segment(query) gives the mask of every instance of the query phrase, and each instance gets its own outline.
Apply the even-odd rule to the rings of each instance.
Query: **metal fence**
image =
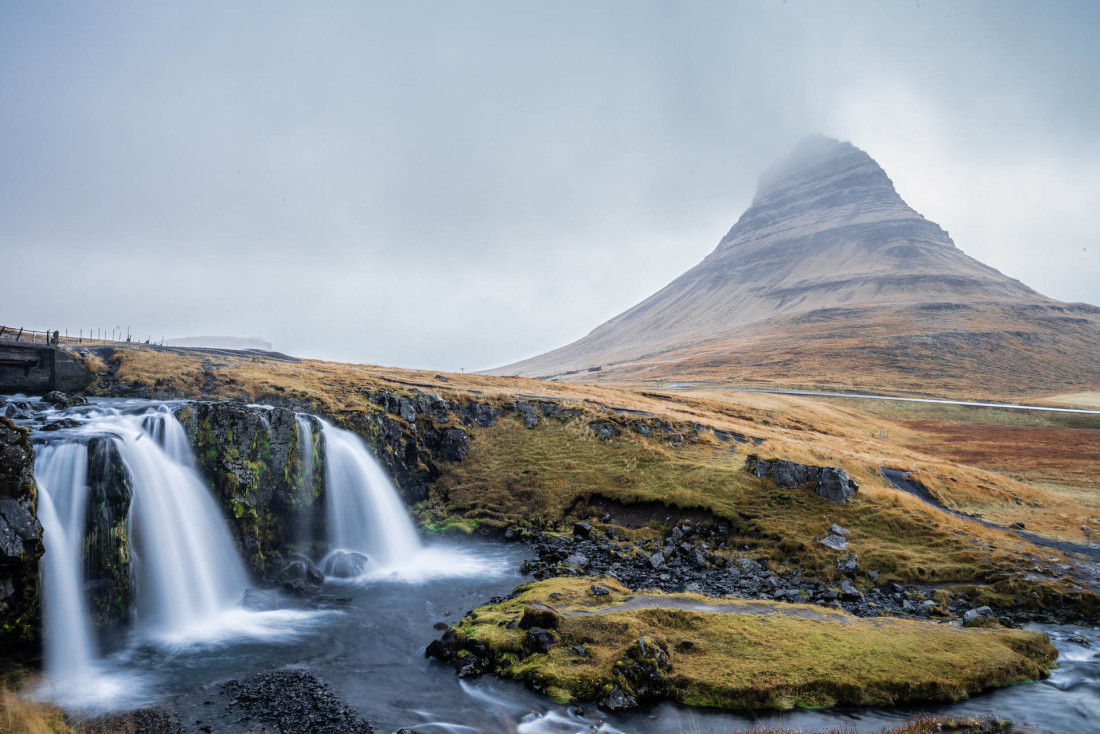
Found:
[[[127,330],[116,327],[112,329],[95,328],[86,330],[79,329],[74,335],[67,330],[50,330],[40,331],[23,328],[0,325],[0,341],[30,344],[50,345],[105,344],[156,344],[163,343],[163,336],[158,342],[151,339],[151,335],[144,340],[140,340]]]

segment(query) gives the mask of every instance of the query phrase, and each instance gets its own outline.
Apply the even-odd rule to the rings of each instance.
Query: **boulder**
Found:
[[[611,441],[618,432],[617,426],[610,422],[596,422],[589,425],[590,429],[594,431],[599,439],[605,441]]]
[[[623,688],[632,691],[635,697],[657,697],[665,691],[665,678],[673,669],[666,645],[659,639],[647,635],[638,639],[629,646],[616,665],[614,671],[625,684]]]
[[[592,534],[593,528],[591,524],[584,522],[576,522],[573,527],[573,537],[584,539],[589,539]]]
[[[528,630],[523,643],[524,650],[529,654],[538,654],[548,652],[551,647],[559,642],[553,631],[536,627]]]
[[[274,581],[283,587],[297,594],[307,596],[317,593],[324,582],[325,577],[308,558],[301,556],[295,556],[293,560],[275,575]]]
[[[984,606],[969,610],[964,614],[963,621],[964,625],[973,625],[978,619],[992,619],[994,615],[992,609],[987,606]]]
[[[560,623],[560,617],[557,611],[546,605],[539,603],[535,603],[526,606],[519,621],[518,625],[520,629],[533,629],[537,628],[554,629],[558,627]]]
[[[512,406],[513,410],[520,415],[527,429],[532,429],[538,425],[539,421],[539,417],[538,413],[534,407],[525,401],[516,401]]]
[[[814,491],[820,496],[829,501],[838,504],[843,504],[849,501],[858,489],[857,483],[849,477],[844,470],[836,467],[824,467],[821,471],[820,479]]]
[[[847,551],[849,548],[847,541],[842,535],[830,535],[820,541],[821,544],[831,549],[841,551]]]
[[[564,562],[568,565],[582,570],[588,567],[589,563],[589,559],[584,555],[579,553],[575,553],[567,557]]]
[[[632,696],[625,694],[618,686],[614,686],[610,694],[600,701],[600,705],[610,710],[614,711],[630,709],[637,707],[637,700]]]
[[[369,557],[364,554],[353,551],[337,550],[329,554],[324,561],[324,574],[336,578],[346,579],[359,577],[364,573],[369,563]],[[320,579],[323,583],[324,577]]]
[[[70,394],[55,390],[47,393],[41,400],[54,406],[59,408],[63,408],[77,406],[86,406],[90,404],[85,396]]]
[[[778,486],[789,489],[798,488],[810,482],[817,480],[821,473],[821,469],[784,460],[779,460],[771,467],[771,476]]]

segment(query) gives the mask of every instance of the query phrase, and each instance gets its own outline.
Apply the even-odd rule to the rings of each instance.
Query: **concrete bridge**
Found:
[[[0,394],[22,393],[36,395],[44,394],[52,390],[75,391],[85,389],[95,378],[68,351],[54,346],[23,344],[0,340]]]

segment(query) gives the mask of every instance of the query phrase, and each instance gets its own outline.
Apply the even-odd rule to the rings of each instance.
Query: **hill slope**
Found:
[[[964,392],[979,384],[985,393],[1042,393],[1063,387],[1086,388],[1100,384],[1100,368],[1081,357],[1100,349],[1100,308],[1052,300],[957,250],[947,232],[906,205],[881,167],[868,155],[851,144],[818,136],[803,141],[789,158],[764,175],[753,203],[709,256],[660,291],[570,345],[490,372],[550,378],[598,364],[615,379],[744,380],[789,384]]]

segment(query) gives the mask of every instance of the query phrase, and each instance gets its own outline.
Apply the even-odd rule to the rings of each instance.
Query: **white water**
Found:
[[[498,573],[498,569],[481,557],[452,550],[423,545],[393,483],[358,436],[321,420],[325,448],[326,502],[328,540],[333,550],[321,565],[329,575],[330,562],[338,551],[352,551],[366,555],[369,560],[362,574],[350,581],[357,582],[384,580],[419,583],[441,578],[473,577]],[[329,582],[341,583],[346,580],[330,576]]]
[[[356,434],[321,421],[325,445],[327,525],[330,544],[336,549],[356,551],[368,555],[372,568],[402,566],[419,553],[422,548],[414,526],[392,483]]]
[[[183,428],[165,405],[139,414],[98,407],[70,415],[84,424],[68,431],[70,437],[37,446],[35,474],[39,487],[39,512],[46,551],[43,564],[46,681],[39,694],[75,709],[109,709],[117,700],[140,701],[142,682],[98,657],[85,596],[82,551],[86,528],[88,450],[86,441],[92,436],[111,436],[132,482],[133,496],[127,521],[132,567],[132,588],[136,603],[137,637],[175,645],[200,641],[207,643],[248,636],[280,636],[300,621],[296,612],[249,613],[239,607],[248,578],[221,514],[194,467],[191,449]]]
[[[86,479],[88,456],[87,445],[73,443],[41,447],[36,458],[35,471],[39,495],[39,519],[43,527],[45,553],[43,557],[44,617],[46,643],[46,667],[60,684],[62,678],[79,679],[88,675],[96,655],[93,643],[83,591],[81,548],[85,518],[87,491]]]
[[[303,489],[309,490],[313,487],[314,475],[313,427],[310,418],[304,414],[296,414],[299,473],[299,480]],[[299,530],[296,539],[299,543],[308,543],[313,540],[312,533],[313,512],[311,503],[303,503],[299,509],[297,518]]]
[[[96,428],[112,430],[119,436],[117,447],[132,478],[134,493],[129,516],[139,629],[149,636],[175,640],[204,635],[211,621],[220,613],[237,605],[249,581],[223,518],[207,488],[192,466],[192,456],[184,429],[166,410],[143,417],[139,426],[132,417],[120,416]]]

